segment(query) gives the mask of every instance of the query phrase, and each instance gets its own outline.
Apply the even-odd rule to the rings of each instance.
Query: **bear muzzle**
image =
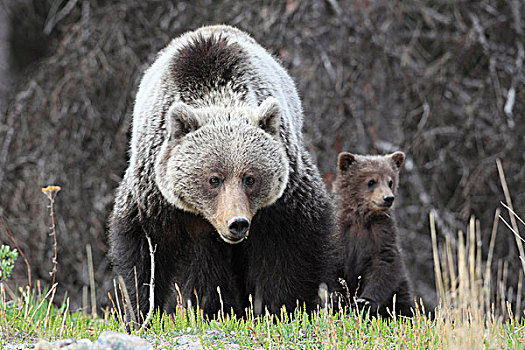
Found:
[[[379,195],[374,197],[372,200],[373,205],[375,206],[376,210],[381,211],[386,211],[390,210],[394,201],[395,197],[391,192],[387,192],[389,193]]]
[[[233,216],[227,223],[227,227],[228,233],[222,233],[221,236],[226,242],[233,244],[239,243],[247,237],[250,226],[250,221],[247,217],[241,216]]]
[[[384,206],[391,207],[393,203],[395,198],[394,195],[390,194],[388,194],[383,197]]]
[[[222,187],[218,196],[216,211],[216,215],[214,215],[212,222],[220,236],[226,242],[232,244],[237,244],[244,240],[248,235],[251,223],[252,214],[250,211],[250,203],[241,182],[226,181]]]

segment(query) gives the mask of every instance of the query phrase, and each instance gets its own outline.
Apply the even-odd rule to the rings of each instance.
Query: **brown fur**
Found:
[[[205,37],[202,35],[198,35],[191,41],[180,49],[179,53],[172,62],[171,67],[171,71],[174,81],[178,82],[180,89],[180,93],[181,101],[188,103],[195,99],[195,95],[205,99],[210,87],[217,89],[230,85],[235,92],[245,96],[248,92],[243,84],[231,84],[232,80],[241,81],[245,78],[245,72],[248,58],[246,52],[237,43],[229,43],[226,37],[217,34],[216,36]]]
[[[319,286],[334,282],[337,264],[335,216],[332,203],[317,169],[302,142],[303,112],[294,84],[284,69],[261,47],[245,33],[228,26],[214,26],[199,29],[176,38],[159,55],[142,79],[134,106],[129,166],[119,186],[110,223],[110,256],[117,271],[124,279],[132,301],[138,296],[140,312],[146,315],[149,305],[150,258],[147,235],[155,245],[155,291],[154,307],[172,312],[178,296],[182,295],[184,305],[189,301],[210,317],[221,310],[243,316],[246,308],[253,307],[255,314],[280,313],[283,304],[290,313],[299,304],[308,311],[314,311],[320,302]]]
[[[405,156],[401,151],[385,156],[359,156],[344,152],[339,155],[337,177],[333,188],[338,196],[338,222],[345,248],[344,265],[341,274],[347,283],[351,304],[369,309],[372,314],[378,313],[387,318],[394,308],[397,314],[411,315],[412,298],[409,281],[405,270],[397,240],[397,228],[390,211],[397,189],[399,171],[404,162]],[[396,297],[395,308],[393,302],[394,294]]]

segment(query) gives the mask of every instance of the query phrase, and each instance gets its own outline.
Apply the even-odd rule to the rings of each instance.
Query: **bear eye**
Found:
[[[389,188],[392,188],[393,184],[393,182],[391,179],[388,184]]]
[[[373,187],[376,183],[377,182],[373,179],[372,179],[368,181],[368,186],[369,188]]]
[[[212,188],[216,188],[220,186],[222,182],[222,181],[219,177],[215,176],[211,176],[209,180],[209,184],[210,184]]]
[[[244,179],[244,184],[248,186],[253,186],[255,182],[255,178],[251,176],[246,176]]]

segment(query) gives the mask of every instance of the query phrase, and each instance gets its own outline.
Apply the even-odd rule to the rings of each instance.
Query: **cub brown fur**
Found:
[[[352,305],[370,310],[371,314],[378,314],[387,318],[394,309],[397,314],[411,315],[412,297],[409,280],[402,259],[397,239],[397,229],[391,210],[398,186],[399,171],[405,160],[405,153],[399,152],[384,156],[363,156],[344,152],[339,155],[337,176],[334,187],[338,200],[338,222],[344,245],[344,267],[340,274],[346,281]]]

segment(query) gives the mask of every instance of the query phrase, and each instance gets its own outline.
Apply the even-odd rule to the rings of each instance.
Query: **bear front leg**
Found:
[[[373,259],[370,267],[364,277],[364,288],[362,292],[358,294],[356,301],[359,306],[370,309],[371,314],[375,314],[379,311],[382,314],[389,315],[384,308],[389,306],[391,312],[392,298],[395,290],[399,290],[400,280],[404,275],[399,262],[400,256],[391,260],[391,251],[389,254],[390,258],[386,260],[380,256]]]
[[[396,314],[400,315],[409,316],[413,316],[413,312],[415,305],[414,301],[414,297],[412,293],[412,289],[408,278],[405,274],[405,278],[401,282],[395,292],[396,296],[396,301],[395,306]],[[403,269],[405,272],[406,275],[406,271]],[[391,306],[394,307],[394,305]]]
[[[143,322],[147,316],[149,309],[150,298],[149,286],[151,273],[150,254],[149,247],[143,227],[139,224],[122,225],[117,218],[112,222],[111,229],[111,259],[118,273],[124,280],[125,286],[129,294],[132,303],[129,307],[134,313],[139,324]],[[155,308],[162,308],[169,292],[167,283],[170,279],[163,276],[163,272],[159,266],[165,259],[166,252],[157,247],[155,254],[155,287],[154,304]],[[156,246],[154,240],[152,245]],[[137,298],[138,300],[138,311],[137,308]]]
[[[194,238],[191,243],[184,246],[184,258],[176,263],[174,280],[180,288],[181,295],[186,307],[188,301],[191,301],[192,306],[198,306],[203,313],[210,318],[214,317],[221,311],[230,315],[232,308],[237,316],[243,316],[243,308],[241,300],[242,290],[239,278],[245,264],[242,254],[242,246],[233,246],[227,243],[217,240],[216,234],[208,233]]]
[[[289,313],[298,305],[310,313],[319,305],[323,306],[321,297],[329,297],[329,295],[319,295],[321,285],[328,285],[328,292],[331,292],[336,280],[336,268],[338,264],[334,235],[335,231],[331,205],[314,190],[304,190],[309,182],[300,186],[304,193],[289,195],[301,198],[301,210],[292,210],[298,203],[287,204],[283,199],[270,207],[262,209],[254,219],[249,239],[245,242],[247,259],[246,268],[247,294],[252,294],[254,311],[257,314],[264,313],[266,307],[271,313],[279,314],[283,305]]]

